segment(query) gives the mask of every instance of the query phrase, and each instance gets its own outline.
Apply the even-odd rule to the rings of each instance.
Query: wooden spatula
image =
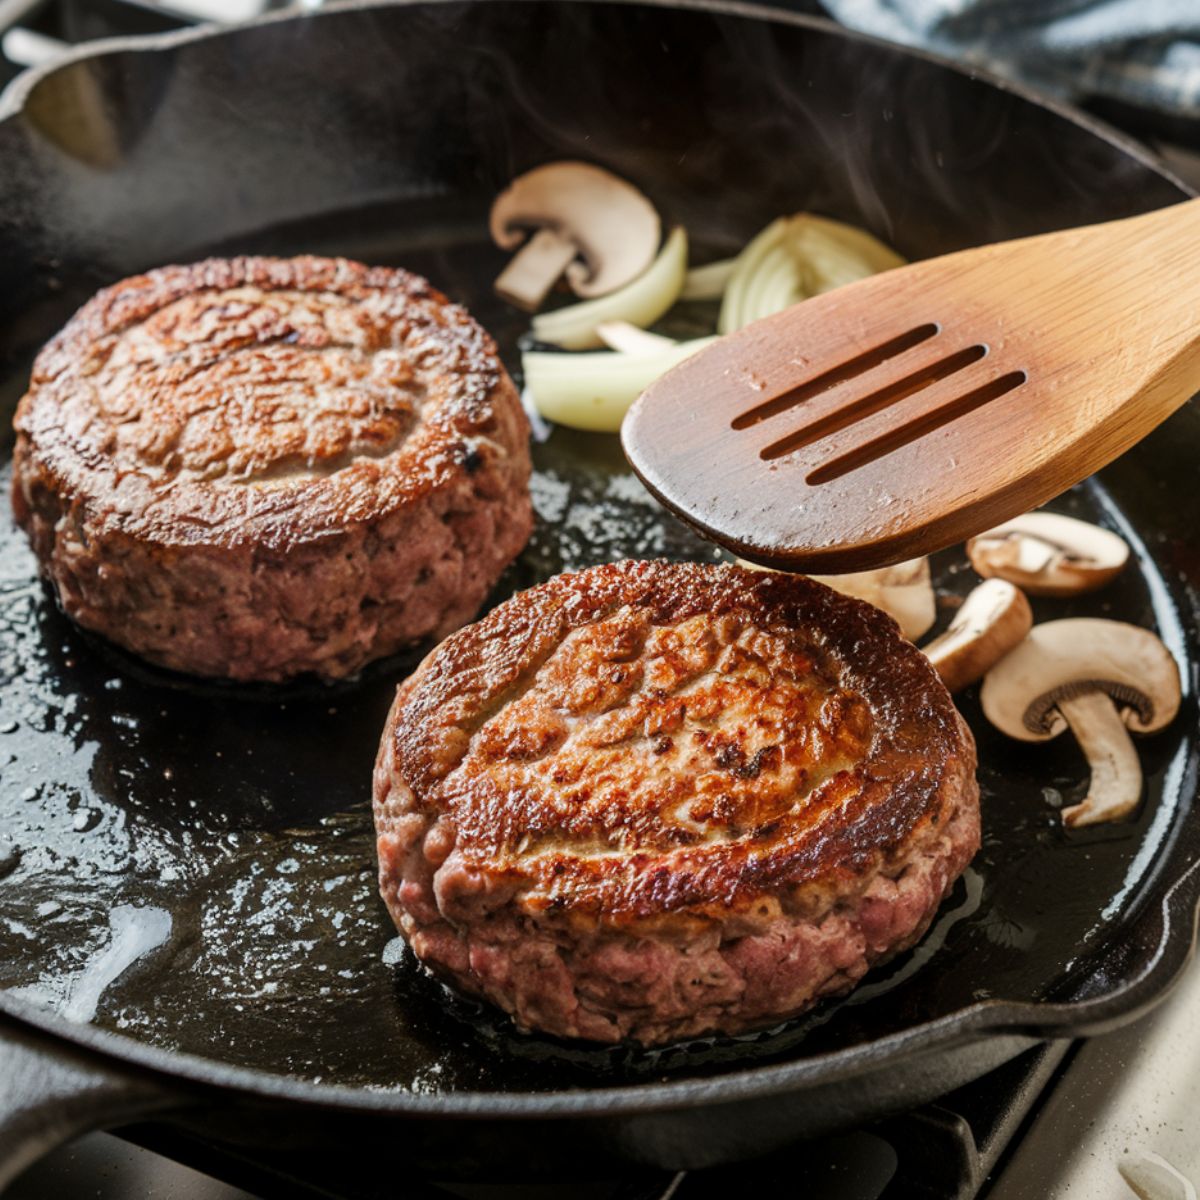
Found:
[[[1126,220],[972,249],[887,272],[812,299],[734,333],[674,368],[648,388],[626,416],[621,439],[634,470],[662,502],[708,536],[745,557],[771,566],[834,573],[872,568],[934,551],[1038,506],[1111,461],[1153,429],[1200,387],[1200,199]]]

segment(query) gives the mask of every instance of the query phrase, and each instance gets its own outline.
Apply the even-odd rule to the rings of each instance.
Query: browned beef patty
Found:
[[[41,352],[16,419],[13,506],[65,611],[82,625],[161,665],[187,672],[243,680],[281,680],[308,672],[335,679],[425,636],[440,637],[470,618],[530,532],[528,426],[516,392],[489,337],[469,316],[416,275],[342,260],[304,257],[219,259],[156,270],[101,291]]]
[[[732,1033],[773,1024],[853,986],[871,966],[916,942],[979,845],[980,828],[973,739],[936,674],[885,613],[804,578],[693,563],[625,562],[563,576],[516,596],[439,646],[399,691],[384,734],[373,783],[382,893],[394,919],[420,959],[442,977],[503,1007],[523,1027],[570,1037],[658,1043],[711,1032]]]

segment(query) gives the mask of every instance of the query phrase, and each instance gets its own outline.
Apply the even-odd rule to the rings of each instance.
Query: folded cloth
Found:
[[[829,13],[847,26],[905,44],[916,45],[990,68],[1069,98],[1104,97],[1134,106],[1190,118],[1200,118],[1200,0],[822,0]]]

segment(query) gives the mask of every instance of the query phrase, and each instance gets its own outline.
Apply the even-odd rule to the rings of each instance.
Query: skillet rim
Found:
[[[453,1117],[483,1118],[614,1117],[645,1112],[680,1110],[782,1095],[870,1075],[887,1064],[1003,1037],[1035,1041],[1097,1034],[1137,1018],[1166,998],[1193,955],[1200,912],[1200,850],[1166,888],[1157,906],[1150,902],[1122,932],[1126,939],[1145,926],[1158,944],[1142,973],[1102,996],[1066,1003],[985,1000],[872,1041],[791,1061],[749,1067],[709,1077],[541,1092],[465,1092],[433,1094],[309,1081],[151,1045],[90,1024],[78,1024],[0,991],[0,1040],[8,1020],[117,1062],[148,1070],[172,1080],[237,1092],[243,1095],[345,1112],[422,1118]],[[701,12],[795,26],[905,55],[1010,94],[1097,137],[1179,190],[1181,200],[1196,194],[1146,146],[1104,122],[1056,98],[982,68],[845,28],[825,18],[765,7],[745,0],[604,0],[608,3]],[[316,11],[294,5],[233,26],[206,24],[158,34],[104,39],[89,43],[51,63],[22,72],[0,94],[0,124],[18,118],[31,94],[43,80],[82,61],[129,53],[154,53],[279,22],[345,12],[456,2],[460,0],[334,0]],[[509,0],[534,5],[548,0]]]
[[[604,0],[605,3],[712,13],[812,29],[853,42],[863,43],[912,57],[1016,97],[1067,120],[1125,153],[1180,190],[1185,199],[1198,193],[1174,173],[1149,146],[1107,122],[1050,94],[1011,79],[976,64],[966,64],[921,47],[902,44],[840,25],[829,18],[775,8],[752,0]],[[32,91],[44,80],[75,63],[122,53],[156,52],[271,24],[321,17],[328,13],[460,3],[466,0],[328,0],[318,8],[306,7],[304,0],[298,1],[231,26],[208,22],[162,33],[110,37],[83,43],[50,62],[25,69],[0,90],[0,124],[20,115]],[[511,3],[544,3],[548,0],[507,0]]]

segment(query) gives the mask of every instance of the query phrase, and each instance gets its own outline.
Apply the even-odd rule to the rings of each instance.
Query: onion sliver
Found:
[[[806,289],[811,294],[819,294],[858,280],[905,264],[905,260],[872,235],[858,228],[831,219],[803,213],[790,220],[786,237],[788,248],[804,272]]]
[[[766,253],[756,274],[748,282],[745,293],[743,324],[783,310],[805,298],[808,294],[804,284],[804,276],[799,263],[790,252],[785,240]]]
[[[718,327],[722,334],[733,332],[752,322],[782,310],[806,298],[904,264],[905,260],[869,233],[841,222],[803,212],[789,218],[778,218],[758,234],[738,255],[724,294]]]
[[[605,296],[535,316],[532,323],[533,334],[539,340],[569,349],[591,349],[603,346],[596,327],[604,322],[622,321],[644,328],[660,318],[678,299],[686,276],[688,247],[686,231],[677,226],[670,234],[654,262],[643,274],[622,288]]]
[[[789,219],[782,216],[771,223],[746,245],[735,261],[735,265],[725,290],[718,323],[718,332],[722,334],[733,332],[761,316],[770,315],[755,308],[752,293],[757,292],[757,277],[761,269],[779,266],[778,252],[782,246]],[[798,289],[802,282],[798,270],[793,273],[793,286]]]
[[[680,299],[685,300],[715,300],[721,298],[735,267],[737,258],[730,258],[692,268],[687,272]]]
[[[706,337],[679,343],[669,349],[654,353],[625,353],[607,352],[580,354],[538,351],[525,352],[522,359],[525,386],[538,413],[548,420],[582,430],[616,432],[628,408],[646,387],[672,367],[713,342],[716,338]]]
[[[668,350],[678,344],[676,339],[649,332],[625,321],[604,322],[597,326],[597,332],[602,342],[608,349],[621,352],[638,354],[657,353]]]

